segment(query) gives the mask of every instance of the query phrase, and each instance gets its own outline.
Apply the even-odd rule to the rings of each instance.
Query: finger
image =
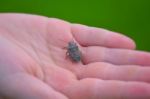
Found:
[[[109,81],[94,79],[90,79],[90,78],[88,79],[84,79],[78,82],[71,86],[70,87],[66,92],[70,98],[71,99],[149,99],[150,97],[150,84],[146,83],[132,82],[114,81]]]
[[[121,34],[109,31],[104,29],[92,27],[90,27],[78,24],[73,24],[71,28],[72,30],[72,32],[75,38],[81,45],[86,46],[101,46],[115,48],[120,48],[135,49],[135,45],[134,41],[127,37]]]
[[[150,77],[146,75],[150,75],[150,67],[144,67],[132,65],[120,66],[116,66],[111,64],[100,62],[96,62],[98,63],[92,63],[87,65],[83,67],[80,67],[80,72],[77,72],[78,78],[82,79],[85,78],[97,78],[105,80],[114,80],[131,81],[135,81],[148,82],[149,84],[150,80]]]
[[[47,27],[48,27],[47,30],[48,33],[46,35],[46,39],[49,45],[56,45],[54,46],[65,47],[63,46],[67,44],[66,43],[70,42],[69,41],[73,39],[72,34],[70,32],[70,23],[67,22],[59,19],[51,18],[50,18],[48,22]]]
[[[18,74],[8,77],[4,78],[6,79],[1,79],[0,82],[0,95],[4,97],[4,98],[15,99],[69,99],[60,93],[57,93],[59,92],[53,90],[52,88],[41,81],[37,79],[36,78],[29,75],[23,74]]]
[[[113,49],[101,47],[92,46],[90,47],[85,47],[82,49],[83,53],[82,54],[83,58],[83,62],[86,64],[93,62],[106,62],[118,65],[138,65],[149,66],[150,64],[150,53],[146,52],[138,51],[129,50],[125,49]]]

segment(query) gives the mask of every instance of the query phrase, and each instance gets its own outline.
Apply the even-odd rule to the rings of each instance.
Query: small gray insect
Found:
[[[74,62],[78,62],[81,61],[81,52],[78,47],[76,43],[74,41],[70,41],[68,44],[67,48],[66,46],[67,52],[66,53],[69,58]]]

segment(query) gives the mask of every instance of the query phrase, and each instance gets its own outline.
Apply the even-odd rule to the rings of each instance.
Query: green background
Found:
[[[72,22],[84,24],[92,26],[101,27],[115,31],[120,32],[132,38],[136,41],[137,45],[137,49],[141,50],[150,51],[150,43],[149,45],[150,39],[150,0],[1,0],[0,3],[0,12],[14,12],[29,13],[59,18]]]

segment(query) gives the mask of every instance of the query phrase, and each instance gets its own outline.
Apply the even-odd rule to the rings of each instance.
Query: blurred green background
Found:
[[[92,26],[101,27],[115,31],[120,32],[132,38],[136,41],[137,45],[137,49],[141,50],[150,51],[150,44],[149,46],[150,38],[150,0],[1,0],[0,3],[0,12],[14,12],[29,13],[59,18],[72,22],[84,24]]]

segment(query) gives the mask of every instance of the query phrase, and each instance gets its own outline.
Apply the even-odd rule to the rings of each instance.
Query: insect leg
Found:
[[[67,50],[65,59],[68,59],[69,53]]]

